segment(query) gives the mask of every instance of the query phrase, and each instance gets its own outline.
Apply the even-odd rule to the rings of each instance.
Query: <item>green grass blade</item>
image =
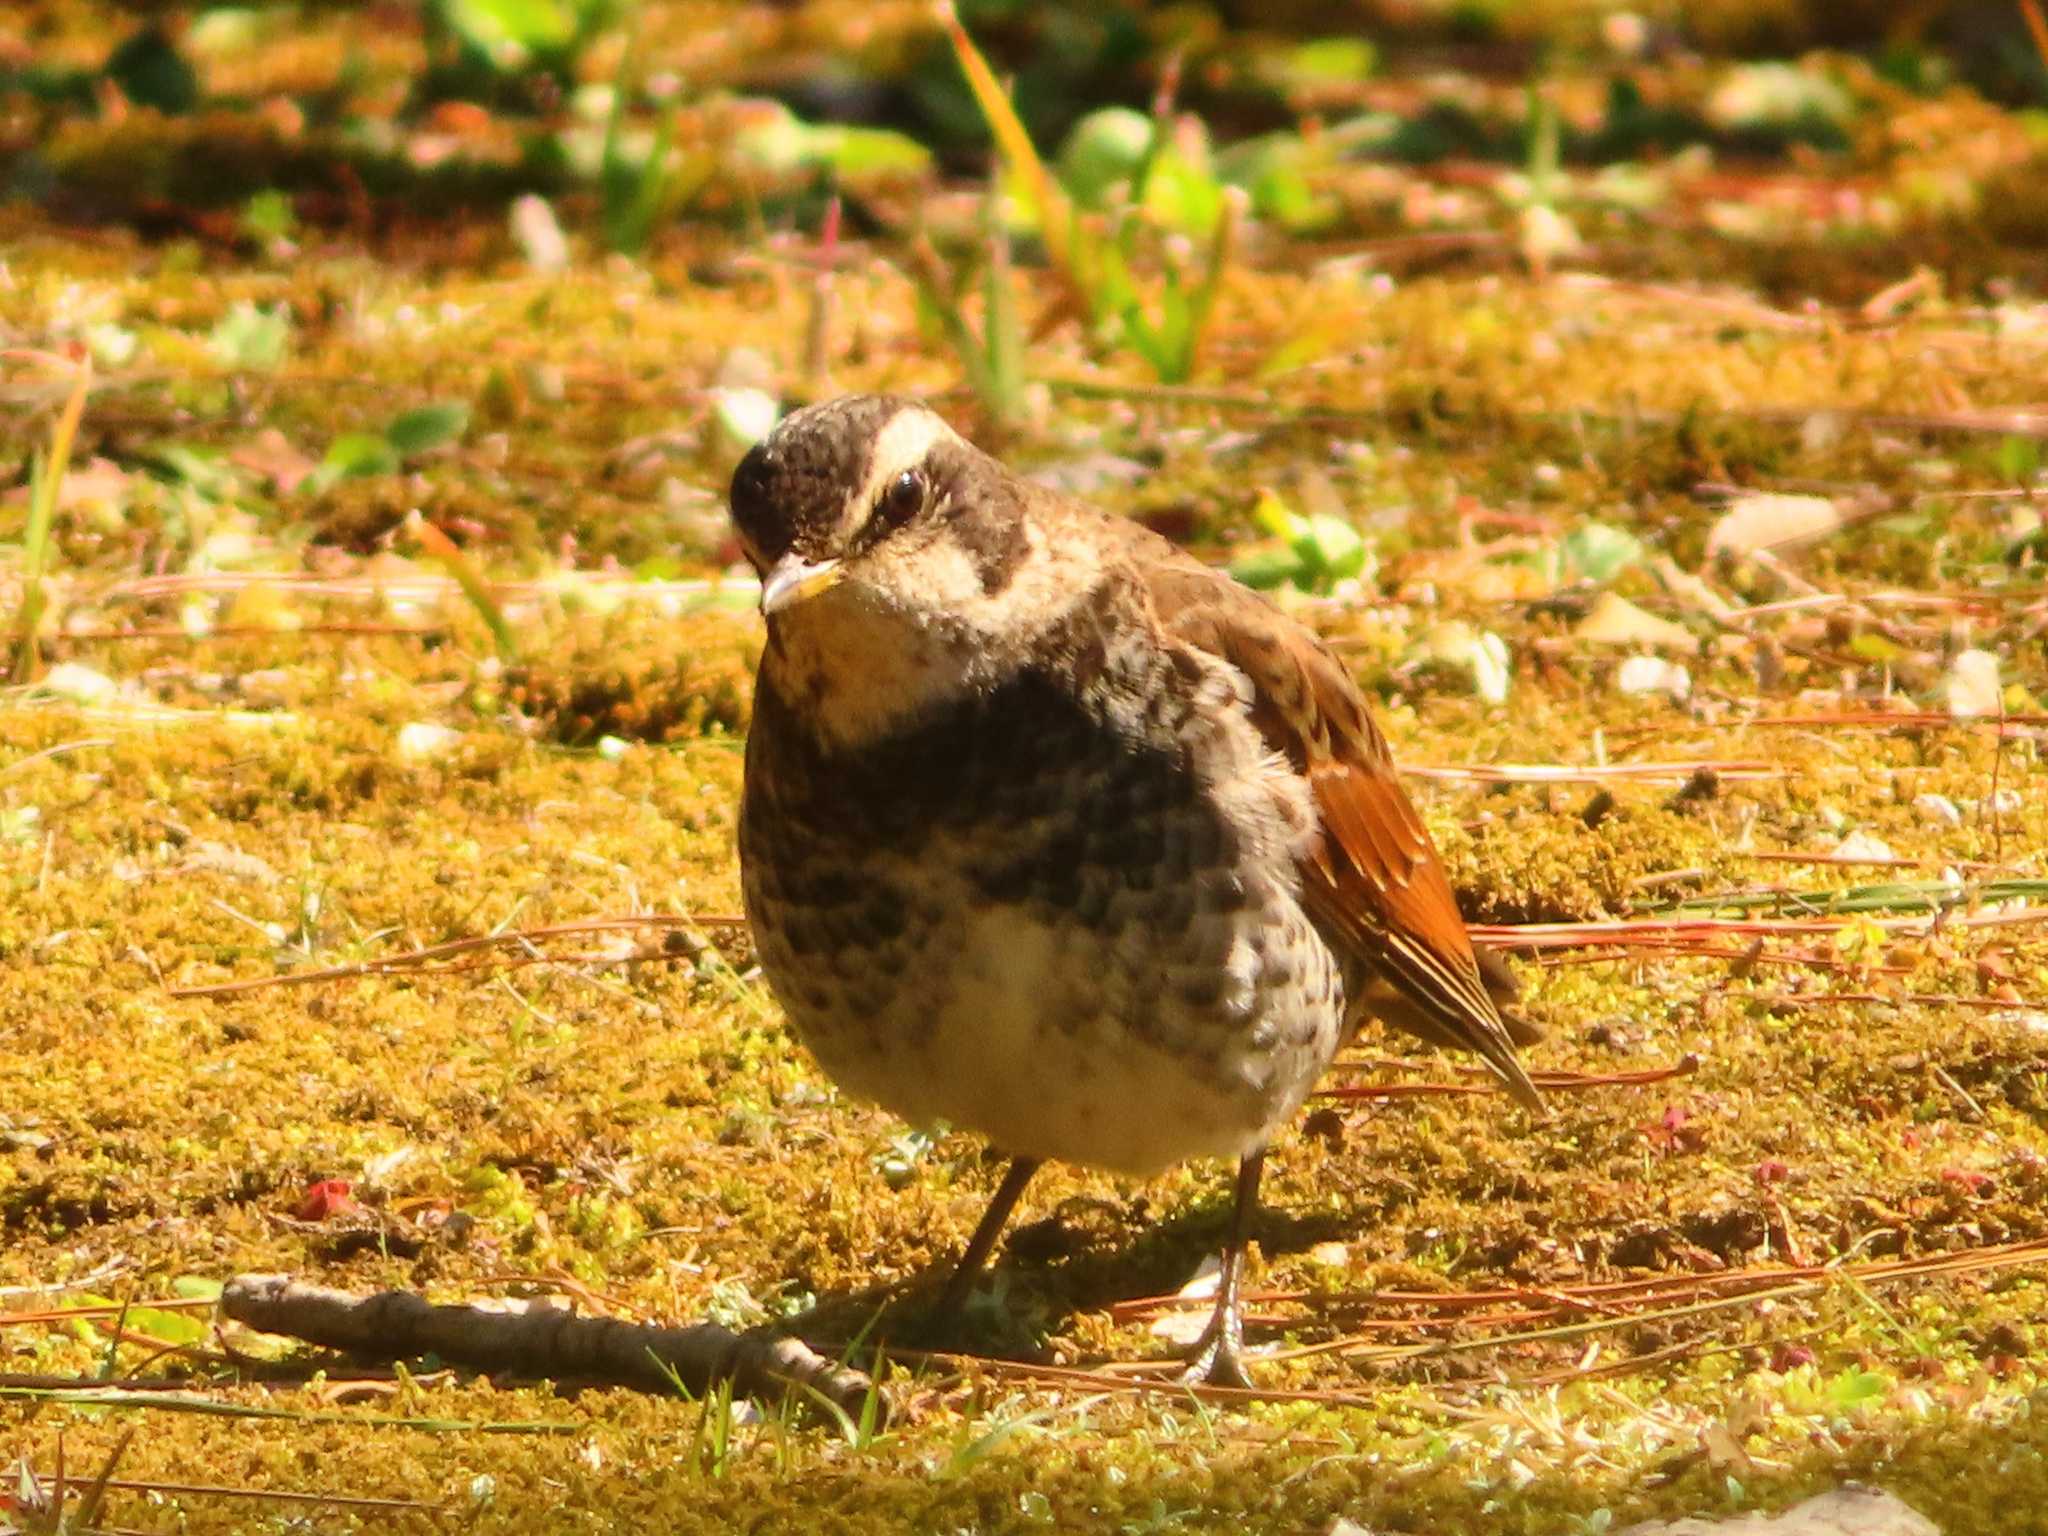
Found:
[[[1245,197],[1239,189],[1226,189],[1204,272],[1189,301],[1178,377],[1162,382],[1183,383],[1195,372],[1212,320],[1223,279],[1233,258],[1236,227],[1244,209]]]
[[[419,517],[414,523],[414,533],[427,553],[442,565],[489,628],[501,658],[507,662],[516,658],[518,648],[512,629],[482,576],[460,547],[433,523]]]
[[[1037,210],[1047,255],[1084,302],[1090,300],[1090,288],[1085,279],[1080,225],[1071,201],[1038,154],[1006,91],[962,24],[950,0],[943,0],[939,15],[960,66],[1004,161],[1023,179]]]
[[[23,592],[17,615],[12,680],[17,683],[30,681],[39,667],[38,631],[47,603],[45,584],[56,501],[66,472],[91,381],[90,356],[80,359],[73,388],[57,417],[46,454],[39,454],[33,464],[29,512],[24,538]]]

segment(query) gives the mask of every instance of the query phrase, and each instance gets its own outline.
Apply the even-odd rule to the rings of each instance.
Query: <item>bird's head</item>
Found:
[[[1090,549],[1047,538],[1031,513],[1045,496],[957,435],[940,417],[921,405],[893,397],[851,396],[794,411],[741,460],[729,495],[736,530],[762,582],[760,605],[770,625],[761,673],[780,696],[805,699],[805,723],[821,737],[849,743],[880,734],[932,705],[983,689],[1030,659],[1032,639],[1090,584]]]
[[[1006,585],[1025,549],[1015,481],[995,462],[964,441],[937,414],[914,402],[887,396],[850,396],[800,409],[786,418],[742,459],[731,482],[730,505],[743,548],[762,579],[761,610],[773,620],[849,587],[871,602],[954,608]]]

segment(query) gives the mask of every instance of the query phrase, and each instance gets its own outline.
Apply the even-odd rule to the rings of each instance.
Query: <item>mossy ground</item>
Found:
[[[1029,359],[1056,387],[998,437],[918,330],[910,288],[877,250],[846,253],[828,351],[830,387],[930,393],[1019,464],[1080,474],[1096,498],[1226,557],[1249,544],[1258,489],[1358,518],[1380,558],[1365,588],[1299,606],[1354,662],[1408,764],[1746,762],[1776,775],[1634,784],[1415,785],[1473,920],[1502,925],[1623,918],[1689,897],[1782,888],[1779,915],[1831,914],[1829,931],[1726,955],[1554,951],[1522,963],[1542,1068],[1598,1074],[1698,1060],[1657,1084],[1562,1091],[1542,1124],[1488,1096],[1327,1102],[1273,1150],[1253,1272],[1257,1344],[1289,1345],[1258,1374],[1298,1397],[1244,1406],[1026,1380],[994,1361],[890,1366],[894,1424],[872,1441],[770,1411],[719,1438],[702,1404],[418,1374],[363,1386],[153,1345],[144,1323],[7,1326],[0,1366],[18,1378],[194,1376],[206,1400],[281,1414],[249,1419],[19,1397],[0,1402],[0,1442],[37,1467],[90,1468],[126,1430],[125,1479],[414,1501],[399,1511],[131,1492],[112,1507],[127,1529],[820,1530],[1321,1529],[1338,1513],[1385,1532],[1591,1533],[1644,1516],[1769,1506],[1850,1475],[1876,1479],[1967,1536],[2048,1507],[2043,1261],[1903,1283],[1838,1279],[1799,1294],[1489,1348],[1484,1338],[1603,1313],[1433,1330],[1470,1349],[1402,1359],[1371,1291],[1464,1291],[1984,1251],[2048,1234],[2048,924],[1874,931],[1826,893],[1887,881],[2040,879],[2048,832],[2038,726],[1752,725],[1902,703],[1942,713],[1953,656],[1989,647],[2022,713],[2045,698],[2036,426],[1986,431],[1983,413],[2037,404],[2048,339],[2038,304],[1979,278],[2039,269],[2022,231],[2048,195],[2029,129],[1964,99],[1904,150],[1870,121],[1847,153],[1890,225],[1810,215],[1811,188],[1681,191],[1669,220],[1613,224],[1582,272],[1537,276],[1490,254],[1389,278],[1370,250],[1279,251],[1231,276],[1203,395],[1159,391],[1056,328]],[[307,230],[290,258],[100,228],[0,210],[0,337],[104,352],[58,523],[53,684],[0,700],[0,1312],[67,1282],[137,1304],[250,1269],[449,1296],[568,1287],[631,1316],[795,1324],[816,1341],[920,1345],[923,1311],[1000,1172],[970,1135],[921,1136],[835,1094],[786,1031],[738,932],[733,827],[757,620],[721,597],[723,446],[708,391],[734,347],[756,347],[785,395],[829,387],[803,370],[812,277],[792,242],[686,229],[638,262],[591,257],[554,276],[527,272],[494,217]],[[1223,1231],[1228,1178],[1203,1165],[1142,1185],[1061,1169],[1040,1176],[978,1322],[985,1349],[1062,1366],[1165,1355],[1173,1347],[1110,1306],[1179,1288]],[[643,913],[698,914],[710,946],[590,933],[454,972],[180,998],[171,989],[368,959],[468,935]],[[1759,563],[1705,559],[1720,506],[1701,483],[1833,494],[1862,520]],[[1685,700],[1619,690],[1620,648],[1576,635],[1601,585],[1696,631]],[[317,494],[299,483],[337,437],[439,399],[471,405],[464,438]],[[460,536],[513,630],[511,657],[407,531],[413,511]],[[1501,636],[1513,663],[1504,705],[1423,642],[1452,621]],[[283,355],[259,368],[208,340],[240,304],[288,316]],[[1561,552],[1589,521],[1630,532],[1644,558],[1591,582]],[[16,460],[45,436],[59,387],[24,371],[5,402]],[[1352,192],[1363,211],[1443,190],[1378,166]],[[1848,310],[1920,264],[1935,276],[1897,316]],[[302,1195],[345,1178],[361,1211],[312,1220]],[[1858,830],[1899,863],[1826,862]],[[1446,1061],[1340,1079],[1451,1079]],[[1701,214],[1705,204],[1766,209],[1768,228]]]

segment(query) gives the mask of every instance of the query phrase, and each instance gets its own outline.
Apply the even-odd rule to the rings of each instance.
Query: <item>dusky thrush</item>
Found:
[[[1320,640],[1255,594],[1146,529],[1015,476],[920,404],[859,395],[796,410],[739,463],[729,499],[769,625],[748,740],[739,838],[745,900],[763,971],[802,1039],[837,1083],[917,1124],[940,1120],[979,1132],[1013,1159],[955,1274],[951,1298],[965,1296],[1035,1168],[1049,1158],[1143,1176],[1199,1155],[1240,1158],[1234,1214],[1213,1314],[1194,1352],[1190,1379],[1243,1385],[1237,1273],[1265,1148],[1365,1016],[1477,1054],[1519,1101],[1540,1108],[1441,864],[1355,682]]]

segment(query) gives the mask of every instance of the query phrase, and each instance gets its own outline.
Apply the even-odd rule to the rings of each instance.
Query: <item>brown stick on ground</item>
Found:
[[[810,1388],[857,1420],[873,1387],[868,1375],[824,1359],[794,1337],[736,1333],[710,1322],[674,1329],[577,1315],[560,1308],[512,1303],[515,1311],[476,1305],[431,1303],[413,1292],[394,1291],[363,1295],[294,1281],[283,1274],[243,1274],[227,1282],[220,1303],[225,1316],[253,1328],[388,1361],[432,1353],[453,1364],[538,1378],[618,1385],[658,1392],[674,1389],[668,1371],[696,1396],[728,1378],[744,1396],[777,1399],[793,1388]]]

